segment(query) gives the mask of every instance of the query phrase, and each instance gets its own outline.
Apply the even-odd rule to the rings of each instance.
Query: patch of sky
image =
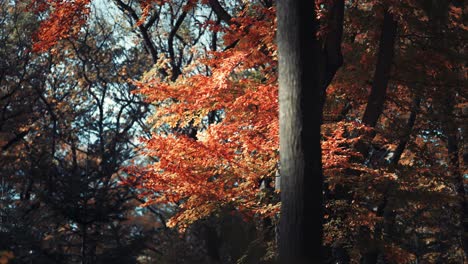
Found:
[[[114,3],[110,0],[93,0],[91,7],[91,14],[93,14],[88,22],[89,23],[96,23],[96,20],[101,18],[111,25],[114,25],[113,31],[115,39],[118,39],[118,45],[123,47],[126,49],[130,49],[135,47],[135,36],[123,31],[127,31],[130,29],[122,27],[127,23],[123,17],[121,12]]]

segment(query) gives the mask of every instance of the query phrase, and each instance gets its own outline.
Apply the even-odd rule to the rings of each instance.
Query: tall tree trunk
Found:
[[[394,55],[394,49],[397,33],[397,22],[394,20],[393,15],[387,10],[385,10],[381,31],[378,54],[376,66],[374,74],[372,86],[368,99],[366,108],[362,120],[363,124],[370,127],[375,128],[384,108],[385,99],[387,92],[387,88],[390,76]],[[372,246],[366,249],[360,263],[367,264],[377,263],[380,254],[379,239],[382,235],[383,227],[383,223],[380,223],[376,228],[374,235],[373,241],[369,241]],[[366,160],[369,154],[369,145],[364,142],[358,142],[356,147]],[[379,207],[381,207],[378,213],[382,216],[388,200],[390,185],[388,190],[384,193],[383,202]],[[371,142],[375,135],[375,131],[374,130],[367,138]]]
[[[381,31],[378,54],[371,90],[368,98],[366,108],[362,119],[362,123],[369,127],[374,128],[377,124],[378,120],[383,112],[388,83],[390,78],[391,66],[393,62],[394,52],[394,46],[396,41],[397,23],[394,19],[392,14],[385,10]],[[360,162],[364,162],[367,160],[369,152],[369,145],[365,141],[372,141],[375,135],[375,131],[373,131],[364,137],[364,139],[357,142],[355,147],[358,152],[361,153],[363,158],[356,161]]]
[[[322,187],[323,183],[320,138],[320,127],[322,120],[322,100],[323,92],[318,74],[318,59],[320,50],[316,36],[318,25],[316,20],[314,1],[306,0],[277,0],[279,68],[280,142],[281,201],[281,209],[279,249],[280,263],[322,263],[323,207]]]
[[[386,11],[384,17],[381,33],[376,68],[374,74],[372,86],[368,101],[362,121],[366,126],[375,127],[380,116],[382,114],[390,76],[391,66],[393,62],[394,52],[394,46],[396,38],[397,26],[397,22],[394,20],[393,15]]]

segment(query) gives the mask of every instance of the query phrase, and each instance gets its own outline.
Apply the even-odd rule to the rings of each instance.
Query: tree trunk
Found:
[[[413,129],[416,119],[417,113],[418,115],[421,100],[420,98],[417,98],[413,99],[413,104],[411,110],[411,112],[406,125],[404,132],[398,145],[394,152],[391,162],[391,166],[396,166],[398,163],[402,155],[411,136],[411,133]]]
[[[389,78],[394,55],[394,46],[396,38],[397,24],[392,15],[387,11],[385,11],[383,23],[381,29],[378,56],[371,89],[367,102],[367,105],[362,119],[362,123],[371,128],[375,128],[377,122],[383,111]],[[361,162],[365,163],[368,158],[369,150],[369,144],[365,141],[371,141],[375,136],[375,131],[373,131],[369,134],[365,135],[364,139],[357,142],[355,146],[357,151],[362,154],[362,158],[358,158],[357,162]]]
[[[279,250],[280,263],[322,263],[323,205],[322,189],[323,183],[320,138],[320,127],[322,120],[322,91],[318,74],[318,59],[320,50],[316,36],[318,25],[316,20],[314,1],[306,0],[277,0],[279,68],[280,140],[281,205]]]
[[[368,101],[362,121],[366,126],[375,127],[380,116],[382,114],[390,75],[391,67],[394,55],[394,46],[396,38],[397,27],[397,23],[393,18],[393,16],[387,10],[384,15],[384,19],[381,32],[379,48],[376,68],[374,74],[372,86]]]
[[[462,141],[462,162],[463,167],[467,168],[468,166],[468,122],[466,122],[462,125],[461,129]],[[464,120],[468,120],[468,106],[466,106],[462,108],[462,114],[461,118]]]
[[[389,231],[391,226],[393,226],[395,214],[393,211],[388,209],[388,205],[391,194],[398,186],[393,182],[388,182],[383,195],[383,201],[378,205],[376,213],[377,217],[383,218],[383,222],[376,224],[374,234],[374,241],[371,241],[372,244],[377,245],[365,253],[362,260],[363,264],[373,264],[377,263],[382,253],[382,247],[384,243],[385,236]],[[397,165],[406,146],[409,141],[416,119],[419,110],[421,99],[416,97],[413,102],[410,115],[400,141],[394,153],[394,155],[391,161],[391,165],[393,169]]]
[[[394,52],[394,47],[396,39],[397,27],[397,22],[394,20],[393,15],[386,10],[384,14],[384,18],[381,31],[378,54],[371,91],[369,95],[367,104],[362,121],[364,125],[375,128],[379,118],[383,112],[388,83],[390,78],[391,66],[393,62]],[[365,251],[361,260],[361,263],[366,264],[377,263],[380,251],[379,239],[382,235],[383,225],[381,222],[376,228],[374,234],[374,238],[369,241],[372,246]],[[369,152],[369,144],[361,141],[356,146],[357,150],[367,159]],[[384,195],[384,200],[379,211],[380,216],[382,216],[387,203],[389,190],[388,189]],[[369,142],[375,137],[375,130],[368,137]]]
[[[460,168],[458,138],[457,136],[459,129],[456,123],[453,102],[455,102],[455,97],[453,93],[447,95],[444,108],[444,112],[443,118],[446,119],[442,121],[447,139],[447,143],[448,159],[450,167],[450,173],[455,183],[457,193],[459,201],[461,224],[461,230],[462,246],[465,253],[465,257],[468,256],[468,222],[467,217],[468,213],[468,209],[464,184],[464,176]]]

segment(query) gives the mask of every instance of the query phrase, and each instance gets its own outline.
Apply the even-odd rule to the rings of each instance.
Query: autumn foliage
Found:
[[[48,19],[42,22],[35,36],[35,43],[33,47],[33,51],[41,52],[45,51],[56,45],[58,41],[72,37],[75,37],[86,22],[87,16],[89,12],[89,7],[91,0],[77,0],[73,1],[53,0],[33,0],[30,5],[35,11],[40,13],[45,12],[49,12]]]
[[[100,50],[110,44],[98,45],[99,33],[88,40],[92,0],[31,0],[26,8],[39,18],[39,28],[33,35],[32,54],[41,54],[57,67],[50,75],[53,81],[59,75],[72,82],[57,89],[51,81],[40,89],[52,90],[36,100],[45,102],[40,111],[53,113],[38,125],[39,114],[16,120],[21,128],[8,132],[8,138],[0,138],[0,145],[10,156],[14,151],[44,157],[50,148],[34,152],[31,146],[53,142],[54,151],[58,131],[65,134],[49,165],[58,163],[56,155],[66,160],[63,171],[81,166],[90,179],[89,167],[95,166],[96,174],[119,182],[116,192],[103,188],[119,202],[122,189],[148,211],[156,212],[157,220],[150,224],[147,215],[140,218],[128,212],[125,217],[145,222],[145,232],[152,228],[177,236],[195,237],[196,232],[190,227],[206,228],[213,219],[242,219],[241,225],[253,224],[257,236],[249,246],[250,250],[259,244],[266,245],[270,260],[275,258],[275,238],[264,233],[273,233],[279,217],[280,200],[275,184],[282,171],[279,162],[278,83],[278,62],[276,40],[276,8],[273,1],[151,0],[113,2],[131,23],[125,29],[136,34],[138,40],[128,38],[111,43],[125,43],[124,48]],[[339,48],[345,62],[324,90],[325,95],[321,143],[324,178],[324,243],[330,263],[462,263],[467,251],[466,163],[468,164],[466,114],[466,62],[467,8],[458,1],[365,1],[344,1],[343,36]],[[330,9],[339,1],[316,1],[320,26],[317,36],[321,44],[320,51],[326,54],[331,31],[338,26]],[[385,101],[374,109],[369,96],[378,83],[379,59],[390,58],[382,75],[388,79],[380,93]],[[129,90],[125,96],[115,99],[114,90],[101,88],[117,84]],[[380,108],[372,125],[363,123],[363,113]],[[95,206],[100,198],[88,197],[86,201],[77,205],[78,211]],[[4,110],[23,105],[6,101],[10,95],[1,95],[0,104]],[[395,34],[386,39],[383,21],[389,18]],[[86,104],[96,112],[74,113],[73,104],[82,105]],[[13,166],[7,171],[35,171],[34,162],[26,161],[23,170]],[[58,182],[71,190],[75,183],[65,177]],[[32,84],[24,98],[42,92]],[[34,134],[35,144],[16,145],[17,141],[28,141]],[[73,123],[76,118],[86,119],[86,125]],[[0,75],[0,84],[14,79]],[[117,104],[121,107],[117,114],[109,110]],[[86,137],[88,150],[78,143]],[[28,191],[26,180],[17,187]],[[55,93],[61,95],[52,100],[49,96]],[[101,64],[91,65],[92,60],[99,60]],[[90,47],[99,51],[87,54]],[[24,48],[25,55],[29,56],[30,48]],[[143,122],[141,130],[133,128]],[[75,225],[68,224],[71,234]],[[8,129],[14,121],[5,122]],[[120,153],[128,159],[119,160]],[[94,185],[100,187],[105,179]]]
[[[137,184],[149,192],[145,192],[144,196],[149,199],[148,204],[157,202],[180,204],[181,211],[171,220],[170,225],[178,225],[184,229],[187,225],[199,220],[224,207],[229,207],[249,215],[257,214],[272,215],[277,211],[277,205],[261,203],[259,189],[263,182],[271,185],[277,169],[278,143],[278,113],[276,77],[275,68],[277,63],[275,55],[274,34],[274,9],[251,5],[235,19],[230,27],[216,29],[224,32],[223,43],[235,43],[234,47],[226,51],[212,51],[201,57],[197,63],[208,67],[210,71],[209,75],[196,73],[190,68],[184,70],[184,75],[173,83],[168,83],[149,73],[142,81],[135,83],[140,88],[138,92],[144,94],[146,99],[159,107],[152,119],[154,127],[184,128],[189,127],[198,131],[194,137],[180,132],[168,133],[161,129],[156,129],[151,139],[144,141],[145,146],[143,150],[146,156],[157,157],[158,161],[143,168],[134,167],[129,173],[136,176]],[[213,122],[208,120],[209,115],[216,115],[218,120]]]

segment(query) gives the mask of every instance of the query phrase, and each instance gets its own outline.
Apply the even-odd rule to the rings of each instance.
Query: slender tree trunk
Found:
[[[328,22],[328,32],[325,39],[322,45],[324,47],[321,53],[321,58],[319,68],[322,69],[320,78],[322,83],[323,95],[325,95],[325,91],[330,83],[331,83],[336,73],[343,63],[343,56],[341,50],[343,32],[344,14],[344,0],[334,0],[330,12],[330,16]],[[322,98],[325,99],[325,96]]]
[[[462,165],[464,168],[468,168],[468,122],[466,122],[462,125],[461,130],[461,134],[462,152]],[[466,107],[463,107],[461,111],[462,111],[461,116],[462,120],[468,120],[468,106],[464,106]]]
[[[455,118],[453,102],[455,102],[455,98],[454,94],[448,94],[444,111],[446,111],[443,117],[445,120],[444,128],[447,139],[448,158],[450,167],[450,172],[456,187],[459,202],[461,226],[461,234],[462,244],[465,254],[465,259],[468,254],[468,222],[467,218],[468,214],[468,209],[464,184],[464,176],[460,168],[458,138],[458,127]]]
[[[306,0],[278,0],[277,5],[278,29],[279,74],[280,134],[281,207],[279,254],[281,263],[322,263],[323,205],[322,189],[323,183],[320,138],[320,127],[322,120],[322,91],[318,74],[318,59],[320,50],[316,36],[318,24],[315,17],[315,7],[314,1]]]
[[[385,11],[381,31],[378,54],[371,90],[367,101],[367,105],[362,119],[362,123],[371,128],[375,128],[379,118],[383,112],[388,83],[390,76],[391,66],[393,62],[394,52],[394,45],[396,40],[397,24],[392,15],[387,11]],[[362,158],[358,158],[357,162],[364,162],[368,159],[369,149],[369,144],[365,141],[371,141],[375,136],[375,131],[373,131],[369,134],[364,136],[364,140],[361,140],[356,143],[355,147],[358,152],[362,154]]]
[[[468,206],[466,198],[465,185],[464,183],[465,177],[460,169],[459,172],[459,185],[457,189],[458,194],[462,200],[462,215],[463,233],[462,237],[463,241],[463,245],[465,253],[465,257],[468,257]],[[459,165],[461,170],[463,168],[468,168],[468,124],[466,121],[461,127],[461,140],[462,146],[461,150],[462,158],[462,166]],[[468,107],[464,107],[462,110],[462,119],[465,120],[468,115]]]
[[[414,99],[413,100],[413,104],[411,108],[411,112],[406,125],[404,132],[397,147],[394,152],[391,162],[391,166],[396,166],[400,160],[401,156],[405,149],[407,144],[409,141],[416,119],[419,109],[421,100],[420,98],[416,98]]]
[[[454,110],[458,95],[458,90],[448,87],[440,94],[443,99],[440,106],[442,114],[441,119],[442,125],[442,129],[447,138],[448,161],[450,166],[450,173],[455,184],[459,202],[460,218],[461,246],[464,251],[464,262],[466,262],[468,254],[468,211],[466,198],[466,194],[464,186],[464,177],[461,171],[459,159],[458,132],[459,128],[456,121]],[[451,49],[445,37],[448,29],[449,19],[449,10],[450,1],[437,1],[433,0],[426,3],[426,7],[431,27],[431,33],[436,37],[433,45],[436,50],[446,51]],[[462,70],[461,78],[465,77]]]
[[[365,111],[362,121],[366,126],[375,127],[380,116],[382,114],[390,75],[391,67],[393,62],[395,39],[396,41],[397,23],[392,16],[387,10],[384,15],[384,19],[381,32],[379,48],[376,68],[374,73],[373,82],[367,105]]]
[[[87,226],[84,224],[82,224],[81,227],[81,233],[82,231],[81,238],[81,264],[88,264],[87,257]]]
[[[375,246],[366,252],[362,261],[365,264],[374,264],[378,262],[379,257],[382,253],[382,248],[376,245],[382,245],[385,239],[385,235],[389,232],[389,227],[393,226],[395,214],[394,212],[388,209],[389,197],[390,199],[392,191],[398,188],[394,182],[388,182],[383,195],[383,201],[377,206],[376,216],[383,218],[383,222],[379,223],[375,226],[374,239],[372,242]],[[411,110],[404,132],[394,154],[391,164],[392,168],[397,165],[406,146],[409,141],[416,119],[420,104],[420,98],[414,98]]]
[[[378,54],[371,91],[369,95],[367,105],[362,120],[363,124],[373,128],[375,128],[380,117],[383,111],[387,90],[388,83],[390,78],[391,68],[394,56],[394,48],[396,40],[397,30],[397,23],[394,19],[392,14],[387,11],[384,14],[384,18],[381,31]],[[380,249],[379,246],[379,239],[382,235],[383,227],[383,223],[380,223],[375,229],[373,241],[369,241],[372,246],[365,251],[360,263],[367,264],[377,263],[379,256]],[[356,149],[362,154],[364,158],[367,158],[369,154],[369,145],[364,142],[358,142]],[[387,191],[384,193],[383,202],[378,213],[382,217],[385,208],[387,205],[390,186],[389,186]],[[368,137],[369,142],[375,137],[375,130]]]

